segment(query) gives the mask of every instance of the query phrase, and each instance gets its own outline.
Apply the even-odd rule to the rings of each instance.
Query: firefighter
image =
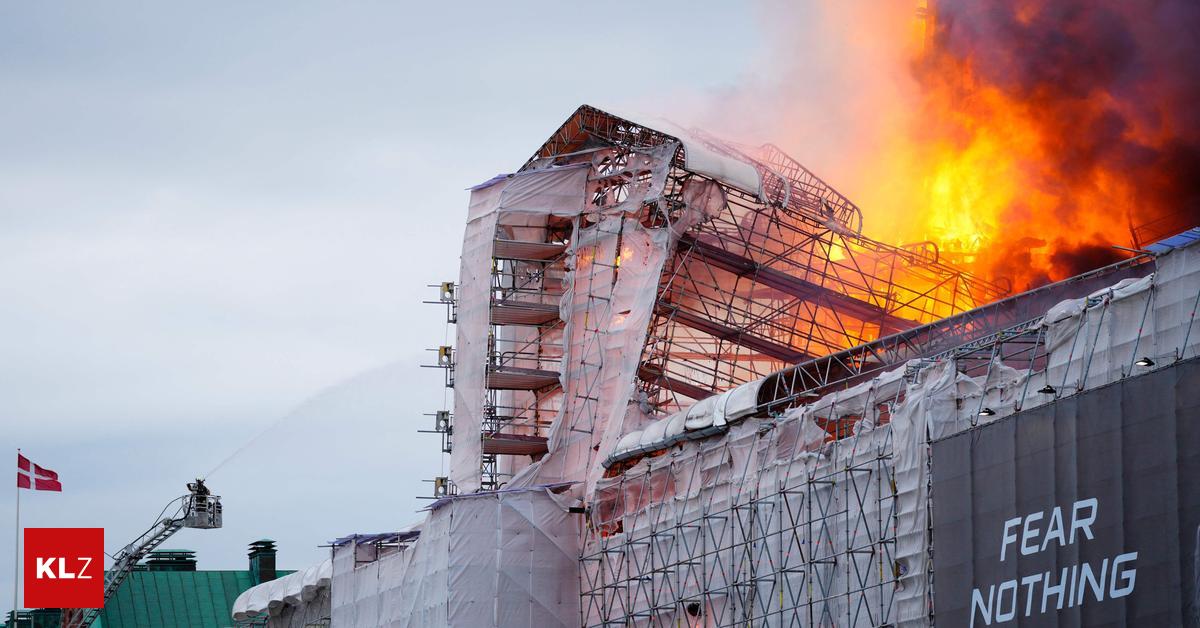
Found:
[[[203,512],[207,511],[208,498],[206,497],[211,494],[205,485],[203,479],[198,478],[193,482],[187,484],[187,488],[194,498],[194,503],[196,511]]]

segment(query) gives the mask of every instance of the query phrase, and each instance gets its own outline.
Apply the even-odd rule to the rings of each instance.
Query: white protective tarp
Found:
[[[660,203],[676,144],[672,143],[628,155],[629,170],[650,173],[630,184],[625,200],[592,208],[587,220],[577,219],[568,253],[567,269],[559,314],[564,323],[562,335],[562,404],[550,430],[547,456],[515,477],[509,486],[526,486],[584,479],[580,495],[592,488],[604,470],[599,463],[614,451],[623,440],[628,447],[630,433],[649,425],[654,419],[638,394],[635,382],[662,271],[680,231],[700,218],[688,208],[672,228],[646,228],[639,217],[646,203]]]
[[[720,418],[715,418],[714,422],[724,423],[739,420],[756,411],[758,407],[758,394],[764,380],[760,379],[741,385],[726,393],[724,401],[717,409]]]
[[[729,425],[720,437],[672,441],[672,426],[686,419],[693,432],[717,426],[721,395],[622,438],[620,450],[651,453],[617,475],[600,481],[590,496],[592,534],[584,551],[584,598],[584,623],[617,622],[668,624],[692,621],[681,612],[681,600],[699,603],[707,622],[734,623],[752,613],[755,625],[787,625],[793,617],[807,617],[813,625],[874,626],[881,617],[896,626],[927,626],[930,618],[929,545],[929,442],[1047,402],[1080,386],[1091,387],[1197,355],[1200,341],[1194,318],[1200,301],[1200,245],[1159,257],[1153,277],[1126,280],[1083,299],[1061,303],[1044,316],[1049,375],[1027,356],[971,363],[973,377],[960,372],[956,357],[915,361],[845,390],[831,393],[773,419],[747,418]],[[879,540],[894,547],[886,562],[857,550]],[[723,405],[727,421],[733,407],[748,405],[749,392],[733,391]],[[832,433],[846,426],[835,422],[853,421],[852,433],[834,442]],[[1065,375],[1067,385],[1056,393],[1040,391],[1049,382],[1058,388]],[[1155,364],[1135,365],[1142,355]]]
[[[725,392],[702,400],[680,411],[651,423],[641,430],[630,431],[621,437],[612,451],[612,455],[621,455],[635,450],[650,451],[664,447],[689,431],[698,431],[713,427],[725,427],[728,423],[740,420],[756,411],[758,407],[757,394],[764,380],[760,379],[747,383]]]
[[[1156,259],[1156,272],[1146,277],[1127,279],[1084,298],[1061,302],[1049,310],[1044,320],[1048,366],[1045,372],[1032,375],[1031,388],[1040,388],[1048,383],[1061,396],[1113,382],[1196,354],[1200,341],[1195,331],[1195,315],[1200,296],[1200,245],[1172,250]]]
[[[1155,317],[1153,324],[1155,343],[1150,357],[1157,356],[1167,361],[1194,357],[1200,353],[1200,331],[1197,327],[1196,315],[1200,305],[1200,244],[1193,244],[1184,248],[1178,248],[1158,258],[1156,280],[1161,287],[1155,299]]]
[[[1154,303],[1156,292],[1155,275],[1137,279],[1131,278],[1082,298],[1062,302],[1050,309],[1045,317],[1046,345],[1049,356],[1048,382],[1064,394],[1114,381],[1133,372],[1136,352],[1150,354],[1155,353],[1154,325],[1144,325],[1155,321]]]
[[[276,616],[285,611],[286,607],[302,607],[320,598],[321,591],[328,589],[332,573],[332,561],[327,559],[319,564],[274,580],[251,587],[237,597],[232,608],[232,618],[236,621],[242,621],[269,614]]]
[[[334,549],[331,611],[332,625],[346,628],[450,626],[459,627],[578,626],[580,600],[577,575],[579,516],[569,512],[565,498],[540,488],[483,493],[446,500],[431,511],[418,540],[403,550],[368,563],[356,563],[354,543]]]
[[[631,115],[605,108],[611,113],[678,139],[683,144],[686,169],[709,177],[724,184],[761,197],[762,193],[761,178],[758,171],[751,163],[711,149],[708,144],[683,127],[673,122],[655,116]]]
[[[613,451],[618,454],[628,452],[639,448],[643,430],[635,430],[623,435]]]
[[[929,609],[928,552],[928,485],[929,425],[948,413],[957,412],[955,380],[957,372],[953,362],[947,362],[924,373],[918,382],[907,388],[904,401],[896,405],[890,424],[893,437],[896,526],[895,567],[899,582],[896,591],[894,605],[897,626],[927,626]]]
[[[685,429],[690,431],[703,429],[712,426],[714,422],[714,414],[718,401],[722,400],[720,395],[706,398],[695,403],[688,409],[685,422]]]
[[[894,467],[879,456],[882,450],[897,459],[898,492],[913,504],[923,499],[924,425],[903,431],[902,447],[917,449],[910,455],[894,451],[889,427],[863,430],[862,435],[834,444],[814,419],[862,414],[861,425],[878,421],[881,408],[897,397],[903,368],[774,419],[745,418],[729,424],[720,438],[678,441],[678,445],[641,460],[621,475],[599,481],[591,503],[593,535],[581,561],[585,582],[604,586],[584,593],[585,624],[627,620],[636,625],[672,625],[691,621],[679,600],[694,600],[713,625],[745,621],[745,612],[754,612],[754,625],[786,625],[795,615],[813,618],[814,625],[842,625],[853,608],[877,608],[891,598],[893,585],[887,584],[875,558],[850,551],[887,534],[890,497],[880,491]],[[647,427],[640,439],[646,443],[661,430],[664,438],[688,416],[712,418],[716,398],[666,419],[667,428]],[[725,401],[725,411],[743,406],[754,385]],[[857,602],[859,577],[868,579],[864,605]],[[905,551],[919,552],[922,547],[913,536]],[[918,596],[922,584],[904,582]],[[918,421],[924,418],[910,413],[903,420]]]
[[[463,491],[473,491],[480,487],[482,445],[479,436],[484,412],[488,335],[490,315],[491,260],[494,244],[500,194],[507,183],[506,179],[486,187],[474,190],[472,194],[460,265],[454,357],[454,406],[452,448],[450,460],[450,480]]]
[[[626,414],[638,415],[631,428],[644,421],[634,400],[636,371],[652,313],[658,280],[669,251],[670,235],[665,229],[648,230],[636,220],[620,215],[605,218],[592,227],[579,231],[573,245],[575,267],[569,275],[569,286],[562,300],[561,315],[564,321],[564,405],[551,430],[548,455],[536,480],[537,484],[580,479],[597,477],[601,453],[613,450],[626,430]],[[621,255],[619,273],[614,265],[600,265]]]
[[[494,243],[499,225],[529,224],[548,216],[576,216],[583,211],[587,188],[588,167],[566,166],[534,170],[496,178],[472,190],[460,266],[454,358],[454,410],[450,478],[460,493],[472,492],[480,488],[482,447],[480,436],[486,391]]]

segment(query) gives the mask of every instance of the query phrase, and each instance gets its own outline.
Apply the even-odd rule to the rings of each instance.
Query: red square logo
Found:
[[[29,608],[99,608],[103,606],[104,571],[103,528],[27,528],[24,532],[24,607]]]

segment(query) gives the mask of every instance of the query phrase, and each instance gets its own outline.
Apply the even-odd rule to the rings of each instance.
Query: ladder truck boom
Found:
[[[173,514],[159,520],[149,529],[113,556],[113,565],[105,572],[104,587],[104,604],[110,600],[137,564],[151,552],[182,528],[210,529],[222,527],[222,508],[219,496],[212,494],[201,479],[187,484],[188,493],[168,503],[162,513],[175,509]],[[95,621],[104,606],[100,608],[64,610],[63,626],[67,628],[88,628]]]

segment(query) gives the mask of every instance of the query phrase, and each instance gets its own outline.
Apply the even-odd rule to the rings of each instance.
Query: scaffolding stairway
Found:
[[[488,391],[484,421],[482,426],[481,443],[483,483],[484,488],[500,488],[498,456],[528,456],[536,460],[548,452],[547,438],[539,434],[540,425],[537,421],[513,416],[499,417],[511,413],[498,407],[496,391],[524,391],[533,393],[536,398],[560,385],[560,372],[542,367],[552,366],[543,362],[545,331],[561,324],[559,303],[564,287],[557,268],[569,246],[566,242],[551,242],[497,237],[493,243],[493,281],[489,307],[489,322],[493,329],[484,386]],[[495,351],[498,343],[513,343],[512,351]],[[513,328],[506,332],[499,331],[503,327]]]

